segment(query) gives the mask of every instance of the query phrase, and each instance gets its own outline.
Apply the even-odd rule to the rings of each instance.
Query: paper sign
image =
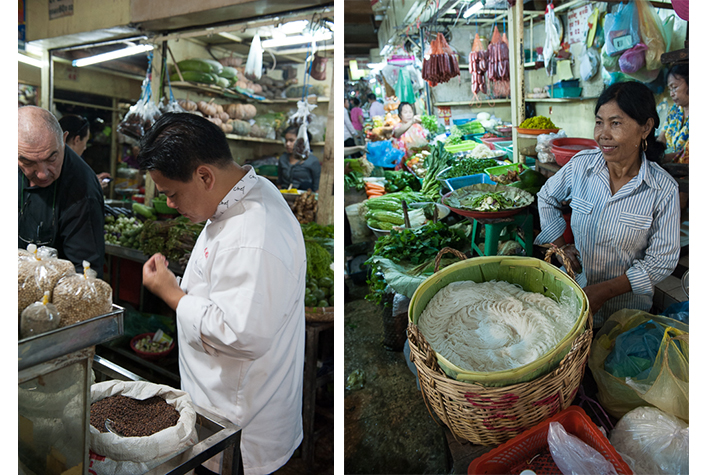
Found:
[[[590,3],[586,5],[569,11],[567,18],[567,25],[569,37],[568,43],[571,44],[586,41],[586,38],[588,30],[588,24],[587,19],[594,9]]]
[[[71,16],[75,12],[73,11],[74,5],[74,0],[49,0],[48,4],[49,8],[49,19],[51,20],[66,16]]]

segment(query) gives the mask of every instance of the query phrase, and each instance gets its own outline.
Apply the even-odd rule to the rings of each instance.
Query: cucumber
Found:
[[[185,73],[187,71],[195,71],[207,73],[211,73],[215,70],[214,66],[205,60],[199,59],[189,59],[178,62],[177,65],[181,72]]]
[[[210,59],[205,59],[199,58],[206,63],[211,66],[212,70],[208,72],[210,72],[219,75],[223,70],[223,65],[217,61]]]
[[[216,78],[213,74],[205,72],[193,71],[183,71],[181,70],[184,80],[194,82],[209,84],[215,84]],[[177,72],[169,77],[171,81],[180,81],[180,77]]]
[[[154,211],[152,207],[146,206],[140,203],[134,202],[132,205],[133,212],[147,218],[155,217]]]
[[[216,85],[217,85],[224,88],[228,87],[230,84],[230,80],[227,78],[221,77],[217,77],[216,80]]]
[[[230,79],[234,79],[238,77],[238,73],[237,69],[229,66],[224,66],[222,70],[218,75],[222,77]]]

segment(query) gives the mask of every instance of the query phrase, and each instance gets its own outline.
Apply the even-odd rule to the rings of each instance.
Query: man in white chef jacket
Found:
[[[305,335],[304,299],[306,272],[305,246],[300,225],[279,191],[269,180],[256,175],[252,167],[239,165],[233,161],[225,135],[217,126],[197,115],[168,113],[161,116],[143,138],[138,159],[141,167],[149,172],[159,191],[166,194],[168,204],[193,222],[207,222],[193,250],[182,280],[178,282],[161,253],[153,255],[143,267],[143,284],[176,311],[177,320],[181,385],[197,405],[220,414],[242,428],[241,451],[244,473],[250,475],[271,473],[286,463],[300,443],[303,435],[301,413]]]

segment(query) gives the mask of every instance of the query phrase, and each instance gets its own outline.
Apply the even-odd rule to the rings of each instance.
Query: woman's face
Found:
[[[689,97],[688,84],[683,77],[676,76],[672,74],[668,76],[667,83],[670,95],[675,103],[682,107],[687,107],[689,103]]]
[[[88,141],[90,137],[90,133],[87,133],[85,137],[83,138],[76,136],[71,140],[67,143],[77,155],[81,156],[86,149]]]
[[[296,134],[288,132],[284,137],[285,147],[288,154],[293,154],[293,151],[295,143],[297,139],[297,138]]]
[[[402,108],[401,115],[400,117],[403,122],[407,122],[411,121],[414,116],[414,112],[411,106],[407,105]]]
[[[647,137],[653,126],[653,119],[649,118],[646,124],[642,126],[622,110],[615,101],[610,101],[600,107],[596,115],[594,138],[601,150],[605,160],[609,163],[622,163],[640,157],[640,150],[643,139]]]

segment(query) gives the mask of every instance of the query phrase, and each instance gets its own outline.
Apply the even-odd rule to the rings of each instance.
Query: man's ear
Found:
[[[213,189],[215,185],[216,181],[216,176],[213,169],[211,167],[204,165],[200,165],[196,170],[197,177],[204,186],[205,190],[209,191]]]

